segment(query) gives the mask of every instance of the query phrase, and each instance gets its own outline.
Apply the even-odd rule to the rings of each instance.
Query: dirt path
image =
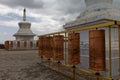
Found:
[[[38,55],[37,56],[37,51],[33,50],[34,51],[12,51],[0,50],[0,80],[70,80],[69,78],[61,74],[59,74],[41,65],[37,64],[40,61]]]

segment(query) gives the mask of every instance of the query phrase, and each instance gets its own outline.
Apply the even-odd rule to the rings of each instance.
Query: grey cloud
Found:
[[[60,24],[64,24],[64,23],[74,19],[85,9],[85,5],[84,0],[50,0],[52,1],[48,0],[45,0],[44,9],[39,10],[39,13],[45,15],[51,16],[51,19],[60,23]]]
[[[85,7],[84,0],[59,0],[58,3],[59,6],[58,9],[59,10],[63,11],[63,13],[70,14],[79,13],[84,10]]]
[[[63,17],[53,17],[52,19],[56,21],[61,22],[65,21],[65,18]]]
[[[44,8],[39,10],[38,12],[40,12],[40,13],[45,15],[45,14],[49,15],[53,15],[56,16],[57,14],[57,18],[59,16],[69,15],[73,15],[77,13],[79,13],[85,9],[85,7],[84,0],[44,0],[46,1],[42,0],[44,1]]]
[[[0,0],[0,4],[2,4],[6,5],[10,7],[19,7],[32,8],[42,8],[44,5],[43,1],[39,0],[40,1],[32,0]]]

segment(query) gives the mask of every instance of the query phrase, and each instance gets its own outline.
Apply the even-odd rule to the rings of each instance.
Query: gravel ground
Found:
[[[71,80],[71,79],[64,75],[57,73],[56,72],[49,69],[37,63],[41,62],[40,61],[39,56],[38,58],[37,52],[36,50],[26,51],[10,51],[2,50],[1,48],[0,53],[0,80]]]

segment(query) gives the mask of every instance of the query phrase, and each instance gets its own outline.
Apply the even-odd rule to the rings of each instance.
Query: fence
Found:
[[[89,26],[86,26],[72,29],[64,31],[58,32],[42,35],[39,36],[39,46],[38,44],[39,50],[39,55],[41,59],[41,64],[43,64],[49,68],[50,68],[58,72],[60,72],[64,74],[66,73],[75,80],[77,80],[79,76],[78,75],[86,75],[88,79],[87,80],[101,79],[104,80],[111,80],[116,79],[115,75],[120,76],[120,22],[118,21],[107,21],[109,22],[105,22]],[[86,51],[87,51],[87,55],[83,55],[81,48],[80,44],[81,42],[82,37],[80,36],[85,34],[82,34],[82,31],[86,31],[88,34],[88,36],[86,36],[88,40],[88,44],[87,45],[89,46]],[[114,51],[112,43],[113,35],[112,30],[115,25],[117,25],[117,32],[114,33],[118,35],[117,38],[118,39],[117,41],[118,45],[116,49],[117,49],[118,53]],[[117,58],[115,58],[112,56],[116,53],[117,53]],[[63,69],[63,67],[71,70],[69,70]],[[69,74],[70,72],[73,74]],[[68,71],[69,73],[67,73]]]

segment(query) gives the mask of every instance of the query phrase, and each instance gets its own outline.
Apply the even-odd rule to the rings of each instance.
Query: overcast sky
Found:
[[[22,21],[23,9],[26,8],[27,10],[27,21],[32,22],[31,29],[35,34],[39,35],[63,30],[63,27],[62,27],[65,23],[75,19],[85,8],[85,5],[84,0],[0,0],[0,43],[2,43],[6,40],[15,40],[15,37],[14,39],[13,34],[17,32],[19,28],[18,23],[18,22]],[[114,6],[119,8],[120,2],[120,0],[114,0]]]

